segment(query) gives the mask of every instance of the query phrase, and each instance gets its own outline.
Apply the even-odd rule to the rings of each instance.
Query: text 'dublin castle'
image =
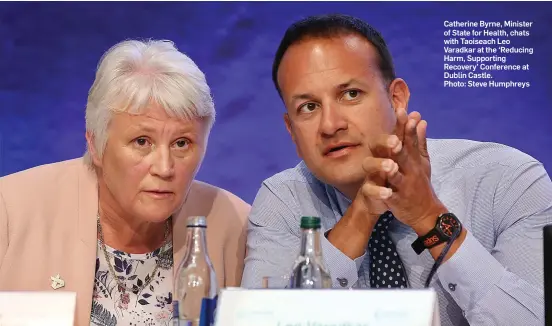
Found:
[[[533,48],[525,46],[524,42],[531,34],[531,28],[534,22],[524,21],[444,21],[444,87],[458,87],[462,88],[471,87],[512,88],[527,88],[531,86],[529,81],[524,78],[524,72],[530,69],[521,56],[528,56],[533,55]]]

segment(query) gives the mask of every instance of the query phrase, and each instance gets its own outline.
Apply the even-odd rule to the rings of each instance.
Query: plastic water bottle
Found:
[[[209,326],[214,325],[215,319],[216,306],[218,297],[218,287],[215,272],[209,257],[207,249],[206,236],[205,232],[207,227],[205,216],[190,216],[187,222],[187,251],[175,275],[175,290],[173,294],[173,326]]]
[[[294,264],[290,277],[290,288],[309,289],[316,289],[331,288],[332,284],[330,275],[323,261],[320,239],[321,235],[320,232],[321,222],[319,217],[303,216],[300,225],[302,232],[301,247],[300,252]]]

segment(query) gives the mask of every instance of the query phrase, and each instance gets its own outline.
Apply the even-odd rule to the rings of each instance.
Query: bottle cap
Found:
[[[206,218],[205,216],[189,216],[187,222],[187,227],[207,227]]]
[[[319,217],[309,216],[303,216],[301,219],[300,227],[303,229],[319,229],[321,226],[321,220]]]

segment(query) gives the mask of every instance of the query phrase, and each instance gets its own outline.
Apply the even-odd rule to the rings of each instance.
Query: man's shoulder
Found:
[[[295,166],[291,168],[286,169],[275,174],[265,179],[263,182],[265,185],[274,186],[279,186],[297,184],[302,184],[316,186],[321,186],[322,184],[310,171],[307,167],[303,160]]]
[[[302,161],[294,167],[282,171],[264,180],[262,186],[257,195],[253,204],[253,209],[257,211],[264,211],[277,207],[282,210],[287,210],[288,214],[283,218],[287,219],[291,218],[294,219],[300,215],[309,215],[318,216],[323,213],[330,205],[331,200],[335,194],[333,187],[319,180],[307,167],[305,163]]]
[[[501,166],[515,168],[521,165],[532,162],[538,162],[535,158],[511,146],[493,142],[486,142],[463,139],[428,139],[428,150],[432,166],[438,167],[459,169],[464,168]]]
[[[279,172],[264,180],[261,187],[257,193],[256,197],[252,206],[252,212],[249,218],[252,223],[256,225],[267,225],[290,233],[299,236],[299,221],[301,216],[334,216],[330,206],[331,186],[327,185],[315,177],[302,160],[294,167]]]
[[[297,203],[305,201],[308,205],[312,199],[317,198],[322,201],[327,185],[315,177],[315,175],[311,172],[303,161],[301,161],[295,166],[277,173],[267,178],[262,182],[263,188],[267,189],[272,195],[277,197],[284,202],[292,201]],[[317,195],[315,196],[305,196],[307,195]]]

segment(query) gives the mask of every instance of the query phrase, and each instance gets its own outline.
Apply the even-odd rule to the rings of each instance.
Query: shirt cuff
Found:
[[[437,275],[444,289],[448,292],[463,311],[470,310],[474,308],[480,300],[484,298],[494,285],[498,283],[504,274],[505,269],[477,240],[468,230],[466,237],[461,245],[451,258],[438,268]]]
[[[353,260],[336,248],[326,237],[329,230],[328,229],[321,238],[321,243],[323,256],[326,267],[327,267],[332,278],[332,284],[334,288],[351,288],[358,280],[358,271],[364,260],[366,255],[365,253]]]

